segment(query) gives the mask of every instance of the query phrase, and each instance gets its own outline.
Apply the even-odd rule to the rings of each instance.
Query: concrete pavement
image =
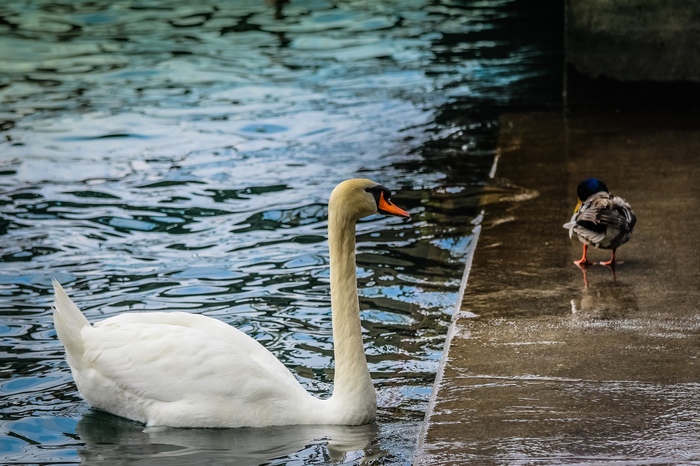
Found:
[[[497,173],[484,195],[484,219],[460,310],[456,314],[414,463],[422,465],[449,464],[602,464],[700,464],[700,152],[700,118],[686,115],[602,112],[566,116],[559,113],[507,115],[502,118]],[[573,260],[580,258],[581,247],[562,227],[573,211],[577,182],[592,175],[604,180],[612,192],[628,200],[639,218],[632,240],[617,251],[622,264],[615,271],[598,265],[587,269],[588,287]],[[608,260],[610,251],[591,250],[590,260]]]

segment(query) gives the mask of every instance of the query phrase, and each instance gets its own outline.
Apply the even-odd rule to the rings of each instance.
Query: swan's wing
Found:
[[[93,328],[86,329],[85,358],[105,383],[110,383],[141,399],[172,402],[188,399],[216,399],[223,397],[232,402],[239,401],[247,402],[265,398],[272,399],[290,391],[304,391],[289,370],[258,342],[236,329],[217,320],[198,315],[182,313],[126,313],[99,323]]]

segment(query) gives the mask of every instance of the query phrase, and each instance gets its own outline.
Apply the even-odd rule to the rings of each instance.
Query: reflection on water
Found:
[[[81,418],[76,427],[77,434],[87,447],[79,451],[81,464],[129,463],[158,464],[228,464],[245,465],[294,463],[302,458],[309,463],[345,463],[360,459],[368,462],[386,455],[376,443],[379,432],[377,424],[358,426],[301,426],[235,429],[183,429],[151,428],[144,430],[142,425],[99,412],[90,412]]]
[[[359,2],[291,1],[279,11],[261,1],[131,2],[36,0],[0,4],[0,265],[0,329],[3,462],[43,463],[132,459],[147,464],[175,457],[189,461],[301,464],[334,461],[404,463],[410,458],[440,354],[480,206],[475,200],[490,169],[496,130],[495,108],[540,97],[549,78],[535,68],[552,53],[539,45],[537,31],[528,44],[519,43],[506,32],[522,22],[518,2],[488,1],[460,6],[450,2],[408,1]],[[50,277],[60,280],[92,321],[126,311],[180,309],[220,318],[264,343],[315,395],[328,395],[332,381],[332,348],[328,292],[328,254],[326,242],[326,200],[335,183],[354,176],[370,177],[398,191],[394,199],[413,214],[413,221],[371,218],[358,225],[358,269],[366,350],[379,401],[379,424],[356,429],[312,428],[265,431],[146,431],[131,423],[91,411],[79,397],[52,327]]]

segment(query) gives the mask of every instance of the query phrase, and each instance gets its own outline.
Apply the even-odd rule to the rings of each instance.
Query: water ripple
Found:
[[[533,68],[549,53],[498,34],[513,17],[509,2],[491,1],[459,6],[449,2],[289,2],[277,10],[262,1],[177,3],[39,0],[32,2],[4,2],[0,7],[0,104],[0,296],[0,390],[8,407],[0,418],[1,462],[72,463],[82,460],[217,462],[299,464],[323,462],[406,464],[415,443],[459,285],[464,260],[471,247],[471,226],[482,208],[475,199],[490,168],[497,118],[475,110],[480,101],[499,106],[529,94],[517,91],[541,80]],[[51,277],[61,281],[91,321],[128,311],[185,310],[219,318],[263,342],[314,393],[327,396],[333,379],[326,231],[328,194],[338,181],[356,176],[373,178],[396,190],[395,201],[413,213],[413,223],[371,217],[358,225],[358,267],[365,346],[379,398],[379,427],[204,432],[189,430],[144,433],[139,425],[89,410],[79,397],[51,323]]]

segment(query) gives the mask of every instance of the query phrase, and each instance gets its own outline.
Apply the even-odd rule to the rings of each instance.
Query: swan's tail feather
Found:
[[[82,331],[86,326],[90,326],[88,321],[79,309],[69,297],[59,283],[54,278],[53,283],[55,296],[53,318],[54,316],[54,323],[59,339],[65,347],[68,361],[71,367],[79,366],[79,362],[84,354],[84,347]]]

